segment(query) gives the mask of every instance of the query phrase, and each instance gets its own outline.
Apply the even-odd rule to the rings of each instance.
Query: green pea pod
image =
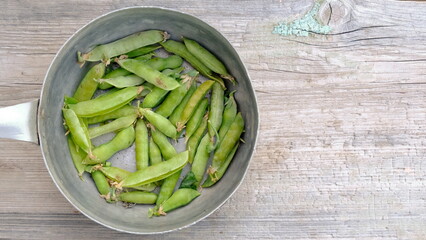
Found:
[[[116,119],[134,114],[139,114],[139,110],[135,107],[131,105],[126,105],[118,109],[108,113],[94,117],[88,118],[86,118],[88,124],[94,124],[104,122],[108,120]]]
[[[63,114],[65,121],[73,139],[74,143],[80,147],[81,149],[87,153],[91,153],[91,148],[92,146],[90,140],[86,134],[85,129],[85,127],[72,109],[63,109]]]
[[[113,180],[111,181],[119,182],[123,180],[125,178],[130,174],[130,172],[124,169],[119,168],[110,166],[111,167],[100,167],[99,170],[100,171],[109,179]]]
[[[71,136],[67,136],[69,137],[67,139],[71,157],[75,167],[78,173],[78,175],[82,180],[82,176],[85,170],[85,165],[81,163],[83,159],[86,155],[87,154],[82,151],[77,151],[77,148],[73,141]]]
[[[128,87],[108,95],[108,97],[101,97],[94,99],[81,102],[75,104],[69,105],[69,108],[73,110],[78,116],[83,117],[92,117],[105,114],[113,111],[127,104],[135,98],[139,94],[142,89],[137,87]]]
[[[158,30],[149,30],[147,31],[139,32],[113,42],[95,47],[94,49],[89,52],[84,54],[78,53],[78,62],[91,61],[99,61],[101,60],[106,61],[113,57],[121,55],[142,47],[164,41],[168,35],[166,33]]]
[[[110,72],[106,74],[105,74],[104,78],[107,79],[114,78],[118,77],[131,75],[132,73],[122,68],[118,68],[114,70],[113,70]],[[100,82],[102,83],[99,83],[98,88],[104,90],[112,87],[112,85],[108,83],[104,82]]]
[[[233,91],[229,96],[228,100],[225,105],[223,113],[222,123],[219,129],[219,139],[223,139],[226,133],[234,120],[237,113],[237,105],[234,96],[233,97],[234,93]]]
[[[189,89],[185,96],[180,102],[180,103],[176,101],[175,104],[178,104],[173,111],[169,117],[170,122],[172,122],[172,124],[176,126],[177,123],[180,119],[181,114],[186,105],[189,101],[191,97],[197,88],[195,82],[194,82]],[[165,101],[166,102],[167,98]]]
[[[132,74],[131,75],[114,77],[115,78],[107,78],[99,79],[98,82],[101,83],[107,83],[112,86],[118,88],[122,88],[134,86],[138,86],[144,83],[146,81],[145,80],[136,75]]]
[[[160,149],[159,148],[155,142],[154,141],[152,137],[149,142],[149,155],[150,165],[154,165],[159,163],[162,162],[162,158]]]
[[[66,96],[64,96],[64,104],[66,105],[71,104],[75,104],[79,102],[78,100],[72,97]]]
[[[176,154],[173,158],[168,160],[146,168],[137,171],[132,173],[119,184],[123,187],[131,187],[154,182],[164,179],[168,177],[181,170],[186,164],[188,160],[188,152],[187,151]]]
[[[169,92],[168,90],[165,90],[161,88],[157,87],[154,86],[151,90],[151,92],[146,95],[142,103],[142,107],[147,108],[153,108],[160,104]],[[178,68],[174,69],[165,69],[162,73],[168,76],[170,76],[176,73],[179,73],[184,70],[183,66]],[[178,89],[181,87],[177,88]]]
[[[197,70],[204,76],[208,78],[212,79],[216,81],[221,85],[223,89],[226,89],[225,85],[222,79],[215,76],[214,76],[212,71],[200,61],[193,55],[191,54],[183,43],[172,40],[168,40],[168,41],[161,43],[160,43],[164,48],[167,51],[175,54],[180,56],[190,63],[192,67],[193,67]]]
[[[139,110],[142,116],[148,120],[153,126],[167,136],[171,138],[176,139],[177,132],[175,126],[166,118],[146,108],[140,108]]]
[[[136,129],[135,127],[136,134],[135,143],[136,165],[136,169],[139,170],[149,166],[149,148],[148,135],[148,131],[144,121],[145,120],[139,119],[136,124]]]
[[[120,182],[129,175],[130,175],[131,172],[127,171],[127,170],[116,167],[101,167],[99,170],[108,178],[116,182]],[[155,183],[151,183],[149,184],[132,187],[134,189],[140,190],[143,191],[153,191],[156,187]],[[110,162],[105,162],[108,163]]]
[[[115,77],[131,75],[131,74],[133,74],[125,69],[121,68],[117,68],[115,69],[110,72],[106,74],[105,74],[104,78],[115,78]]]
[[[234,84],[236,83],[235,78],[230,75],[227,70],[223,63],[218,59],[213,54],[203,47],[198,43],[196,41],[185,38],[183,38],[184,43],[190,53],[191,53],[200,61],[205,65],[211,70],[219,74],[224,78],[229,80]]]
[[[179,67],[171,69],[169,68],[162,70],[162,73],[168,76],[172,77],[176,79],[181,77],[180,73],[185,70],[185,67],[181,66],[182,67]]]
[[[186,93],[195,91],[196,87],[194,83],[195,78],[190,79],[192,80],[187,81],[184,83],[178,88],[177,88],[170,92],[170,93],[163,102],[156,110],[156,114],[157,113],[165,117],[169,117],[179,105],[180,103],[185,101],[186,96],[188,95],[187,99],[189,102],[190,95]],[[172,122],[174,126],[176,124]],[[183,110],[184,105],[181,109]]]
[[[153,108],[160,104],[170,91],[166,90],[156,87],[154,87],[151,92],[148,93],[145,97],[142,103],[142,107],[147,108]]]
[[[83,164],[96,164],[104,162],[110,158],[116,153],[131,146],[133,144],[135,137],[135,131],[132,125],[120,131],[112,140],[93,149],[92,154],[94,156],[88,156],[83,160]]]
[[[159,194],[157,199],[156,204],[158,206],[168,199],[169,199],[173,192],[178,181],[182,171],[180,170],[172,175],[164,179],[164,180],[161,186]]]
[[[238,148],[239,144],[237,144],[232,150],[227,157],[225,161],[214,174],[209,174],[206,180],[203,184],[202,187],[205,188],[210,187],[213,185],[222,178],[230,164]]]
[[[102,98],[106,97],[115,92],[119,91],[121,89],[116,88],[112,88],[114,89],[111,89],[96,96],[94,99],[98,98]]]
[[[139,114],[138,109],[131,105],[126,105],[124,106],[111,112],[101,115],[89,118],[87,118],[88,125],[89,124],[94,124],[104,122],[108,120],[110,120],[115,119],[134,114]]]
[[[116,131],[128,127],[134,123],[137,117],[137,116],[134,112],[133,114],[119,118],[115,120],[104,125],[99,126],[91,128],[88,129],[90,138],[92,139],[102,135]]]
[[[208,123],[208,115],[205,115],[202,120],[201,124],[200,125],[195,132],[189,139],[187,142],[186,148],[189,152],[189,163],[193,164],[192,163],[198,146],[206,131]]]
[[[84,101],[88,100],[92,98],[95,92],[98,87],[98,83],[97,80],[103,77],[103,76],[105,72],[105,64],[103,63],[99,63],[91,68],[87,73],[80,83],[78,87],[73,96],[73,97],[79,101]]]
[[[200,195],[201,194],[197,191],[189,188],[183,188],[179,189],[167,200],[158,208],[151,209],[149,212],[149,218],[153,215],[159,216],[161,215],[165,215],[169,212],[177,208],[187,205]]]
[[[125,192],[120,194],[119,196],[119,200],[126,202],[140,204],[152,204],[156,202],[157,198],[157,194],[149,192],[139,191],[133,191],[131,192]]]
[[[143,55],[145,55],[154,51],[160,48],[161,48],[161,46],[155,45],[150,45],[146,46],[136,49],[125,54],[128,58],[132,58],[137,57]]]
[[[154,56],[155,56],[155,53],[151,53],[147,54],[144,55],[140,56],[139,56],[133,59],[145,62],[149,60]]]
[[[240,139],[241,134],[244,130],[244,120],[241,114],[242,113],[238,113],[235,118],[228,131],[225,135],[223,140],[221,141],[219,146],[215,151],[213,158],[211,169],[210,168],[209,173],[214,174],[217,170],[223,163],[226,159],[226,158]]]
[[[182,57],[183,58],[187,61],[197,70],[203,75],[206,76],[210,76],[212,75],[212,71],[195,57],[195,56],[190,53],[183,43],[172,40],[167,40],[167,41],[160,43],[164,48],[167,51],[175,54]]]
[[[133,73],[141,77],[147,81],[160,88],[167,90],[173,90],[181,85],[173,78],[166,75],[151,67],[146,63],[139,61],[131,59],[123,59],[117,61],[120,66]]]
[[[191,117],[186,126],[186,132],[185,137],[187,142],[189,139],[197,129],[201,123],[204,115],[205,115],[207,109],[208,103],[209,103],[207,98],[204,98],[201,102],[197,108],[194,112],[194,113]]]
[[[210,138],[210,142],[208,148],[210,153],[212,151],[217,147],[216,141],[220,141],[220,139],[215,140],[216,130],[220,128],[222,121],[223,114],[224,108],[224,91],[218,83],[215,83],[212,88],[210,109],[209,114],[209,121],[211,125],[211,126],[208,130]]]
[[[151,135],[154,141],[160,149],[161,153],[165,160],[167,160],[173,157],[177,154],[177,152],[173,146],[169,141],[166,135],[165,135],[160,131],[151,128]]]
[[[204,82],[199,86],[197,88],[182,111],[179,122],[177,122],[176,127],[177,127],[177,131],[181,131],[185,126],[188,121],[202,100],[213,85],[216,82],[209,80],[208,80]]]
[[[140,98],[145,97],[150,93],[152,92],[154,88],[157,88],[154,85],[148,82],[146,82],[140,86],[144,89],[138,94],[137,98]]]
[[[207,133],[202,139],[198,147],[193,161],[191,170],[194,174],[197,181],[196,185],[199,186],[203,178],[203,176],[206,170],[207,164],[210,154],[208,150],[208,146],[210,142],[209,140],[209,136]]]
[[[160,57],[153,58],[147,61],[146,63],[151,67],[159,71],[161,71],[165,69],[170,69],[177,68],[181,66],[183,62],[183,59],[180,57],[176,55],[171,55],[171,56],[164,58],[158,58]]]
[[[100,194],[106,196],[109,192],[110,194],[110,187],[106,178],[101,171],[93,171],[91,174],[92,177],[98,190]]]

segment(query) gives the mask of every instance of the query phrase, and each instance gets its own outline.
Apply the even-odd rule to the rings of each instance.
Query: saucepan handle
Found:
[[[4,138],[32,142],[38,144],[39,142],[37,131],[37,111],[39,100],[35,100],[33,101],[24,103],[2,108],[0,108],[0,138]]]

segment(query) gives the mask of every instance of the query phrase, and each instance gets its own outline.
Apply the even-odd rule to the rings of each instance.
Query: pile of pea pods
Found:
[[[63,118],[71,157],[80,178],[85,171],[90,174],[99,192],[100,196],[110,203],[120,201],[127,204],[156,204],[149,212],[149,216],[159,216],[186,205],[199,196],[202,188],[210,187],[222,178],[237,151],[244,128],[244,120],[237,108],[234,92],[228,92],[225,87],[224,80],[236,84],[234,77],[230,75],[222,62],[209,51],[193,40],[185,38],[180,41],[168,40],[168,33],[158,30],[146,30],[106,44],[97,46],[87,53],[77,52],[79,64],[92,64],[72,97],[64,96]],[[135,144],[135,155],[136,171],[132,172],[111,165],[108,160],[116,153]],[[92,145],[92,139],[108,133],[115,133],[114,137],[109,141],[97,146]],[[179,138],[185,138],[186,150],[178,153],[172,142]],[[188,163],[191,169],[177,187],[183,169]],[[157,57],[159,51],[168,52],[168,57]],[[182,67],[185,60],[191,67]],[[200,74],[205,77],[201,81]]]

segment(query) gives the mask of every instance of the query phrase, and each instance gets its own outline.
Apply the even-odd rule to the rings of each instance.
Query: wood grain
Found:
[[[1,1],[0,29],[0,107],[38,99],[45,72],[58,49],[76,30],[97,16],[122,7],[139,5],[168,7],[186,12],[199,17],[222,32],[235,47],[248,67],[261,109],[261,127],[257,150],[244,183],[228,202],[211,216],[189,228],[166,235],[143,237],[147,239],[260,239],[426,239],[426,102],[426,3],[419,1],[370,1],[354,0],[328,1],[321,9],[319,19],[327,20],[334,30],[328,35],[313,34],[309,37],[286,37],[270,34],[275,23],[297,18],[309,10],[314,2],[307,0],[209,1],[113,1],[109,0],[93,1],[17,1]],[[0,139],[0,180],[3,186],[0,202],[0,238],[32,239],[49,239],[142,238],[107,229],[93,222],[75,210],[57,190],[45,168],[38,145]]]

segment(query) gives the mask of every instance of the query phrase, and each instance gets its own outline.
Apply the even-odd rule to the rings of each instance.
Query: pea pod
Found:
[[[133,114],[119,118],[115,120],[104,125],[99,126],[91,128],[88,129],[90,138],[92,139],[102,135],[116,131],[128,127],[134,123],[136,119],[137,116],[134,112]]]
[[[129,52],[139,48],[145,46],[157,43],[165,40],[167,36],[167,33],[157,30],[149,30],[147,31],[139,32],[113,42],[95,47],[94,49],[89,52],[84,54],[78,53],[78,62],[91,61],[99,61],[101,60],[106,61],[113,57],[115,57]]]
[[[174,103],[177,104],[178,104],[173,111],[169,117],[170,122],[174,125],[176,126],[177,123],[180,119],[181,114],[186,105],[189,101],[191,97],[197,88],[195,83],[193,83],[186,94],[185,95],[185,96],[180,103],[176,102]],[[165,102],[167,100],[166,98]],[[159,114],[163,115],[160,113],[159,113]]]
[[[111,94],[120,90],[121,89],[116,88],[112,88],[114,89],[111,89],[96,96],[95,99],[98,98],[103,98],[110,95]],[[74,102],[73,104],[75,104]]]
[[[183,38],[184,43],[190,53],[191,53],[200,61],[205,65],[211,70],[221,75],[221,77],[229,80],[234,84],[236,83],[234,77],[231,76],[222,62],[218,59],[213,54],[203,47],[200,44],[193,40],[185,38]]]
[[[110,72],[106,74],[105,74],[104,78],[107,79],[119,77],[131,75],[132,73],[122,68],[118,68],[114,70],[113,70]],[[109,88],[114,87],[112,85],[106,82],[100,82],[98,86],[99,89],[105,90]]]
[[[172,175],[164,179],[164,180],[161,186],[159,194],[157,199],[156,204],[158,206],[168,199],[170,198],[170,197],[173,193],[175,187],[178,181],[182,171],[180,170]]]
[[[210,174],[214,174],[217,170],[223,163],[226,159],[226,158],[240,139],[240,137],[244,129],[244,121],[242,116],[241,113],[238,113],[235,118],[228,131],[225,135],[219,146],[215,151],[213,158],[212,165],[209,171]]]
[[[85,166],[82,162],[83,158],[87,155],[82,151],[77,151],[77,148],[72,139],[69,135],[67,139],[71,157],[75,167],[78,173],[78,175],[81,179],[85,170]]]
[[[101,167],[99,170],[109,179],[116,182],[120,182],[129,175],[130,175],[131,172],[127,171],[127,170],[116,167]],[[152,183],[149,184],[132,187],[134,189],[140,190],[143,191],[153,191],[156,187],[156,185]]]
[[[222,123],[219,129],[219,139],[223,139],[226,133],[234,120],[237,113],[237,105],[234,96],[234,92],[230,93],[230,94],[225,106],[223,113]]]
[[[167,51],[175,54],[180,56],[190,63],[192,67],[193,67],[197,70],[204,76],[208,78],[212,79],[216,81],[225,89],[226,89],[222,79],[213,76],[213,72],[206,66],[193,55],[191,54],[183,43],[172,40],[168,40],[168,41],[161,43],[160,43],[164,48]]]
[[[167,161],[168,161],[174,157],[177,153],[174,147],[170,143],[165,135],[158,131],[153,130],[151,133],[154,140],[157,144],[162,154],[166,160]],[[157,205],[161,203],[169,198],[173,192],[173,191],[181,173],[181,171],[177,171],[177,172],[169,176],[163,181],[157,200]]]
[[[145,97],[150,93],[152,92],[154,88],[157,88],[154,85],[148,82],[146,82],[140,86],[144,89],[139,93],[137,97],[138,99],[141,98]]]
[[[86,127],[77,116],[73,110],[71,109],[63,109],[63,114],[65,121],[73,139],[74,143],[80,147],[81,149],[87,153],[90,153],[91,151],[92,146],[89,138],[87,134],[86,133],[85,127]]]
[[[105,72],[105,64],[103,63],[99,63],[91,68],[87,73],[80,83],[78,87],[73,96],[73,97],[79,101],[84,101],[88,100],[92,98],[98,86],[98,84],[97,80],[103,77],[103,76]]]
[[[204,82],[199,86],[197,88],[182,111],[179,122],[176,123],[177,131],[181,131],[185,126],[188,121],[202,100],[213,85],[216,82],[209,80],[208,80]]]
[[[205,115],[208,104],[208,99],[206,98],[204,98],[194,112],[194,113],[191,117],[186,126],[186,132],[185,137],[187,142],[189,139],[197,129],[201,123],[204,115]]]
[[[184,79],[182,85],[178,88],[177,88],[170,92],[170,93],[163,102],[156,110],[156,114],[157,113],[165,117],[169,117],[173,112],[179,105],[181,102],[185,102],[185,97],[188,95],[187,99],[188,101],[190,97],[189,92],[194,92],[196,87],[194,83],[194,78],[196,77],[192,78],[188,81],[184,82]],[[176,124],[172,122],[174,125]]]
[[[136,124],[136,129],[135,127],[136,134],[135,143],[136,165],[136,169],[139,170],[148,167],[149,163],[149,154],[148,131],[144,121],[145,120],[139,119]]]
[[[154,141],[152,137],[149,142],[149,155],[150,165],[154,165],[159,163],[162,162],[162,158],[160,149],[159,148],[155,142]]]
[[[200,125],[195,132],[189,139],[187,142],[186,148],[189,152],[189,163],[193,164],[192,163],[198,146],[206,131],[208,122],[208,115],[206,114],[203,118],[201,123]]]
[[[73,110],[78,116],[83,117],[92,117],[105,114],[113,111],[127,104],[135,98],[142,89],[137,87],[129,87],[118,91],[111,94],[106,97],[102,97],[94,99],[81,102],[75,104],[69,105],[69,108]]]
[[[142,55],[135,58],[133,59],[145,62],[151,59],[152,59],[153,56],[155,56],[155,53],[150,53],[148,54]]]
[[[190,53],[183,43],[172,40],[167,40],[167,41],[160,43],[164,48],[167,51],[175,54],[182,57],[183,58],[187,61],[197,70],[203,75],[206,76],[210,76],[212,75],[212,71],[195,57]]]
[[[168,160],[146,168],[137,171],[132,173],[119,184],[123,187],[131,187],[154,182],[161,180],[181,170],[186,164],[188,160],[188,152],[186,151],[175,155],[174,157]]]
[[[118,68],[114,70],[106,74],[105,73],[104,79],[108,79],[126,76],[131,75],[132,73],[122,68]],[[104,90],[113,87],[112,85],[106,82],[101,82],[100,84],[99,82],[98,88]],[[153,56],[152,54],[148,54],[146,55],[140,56],[141,59],[143,59],[143,61],[147,61],[149,59]]]
[[[145,80],[133,74],[130,74],[132,75],[113,77],[115,78],[107,78],[99,79],[98,81],[100,84],[105,83],[107,83],[112,86],[118,88],[122,88],[134,86],[138,86],[144,83],[146,81]]]
[[[220,85],[217,83],[215,83],[212,88],[211,101],[209,115],[209,121],[211,125],[208,130],[210,138],[210,142],[208,148],[209,148],[209,152],[213,151],[216,147],[218,142],[221,140],[219,139],[215,139],[216,130],[220,128],[222,121],[224,106],[224,92]]]
[[[111,112],[101,115],[89,118],[87,118],[88,125],[89,124],[94,124],[104,122],[108,120],[110,120],[115,119],[134,114],[139,114],[138,109],[131,105],[126,105],[124,106]]]
[[[165,75],[151,67],[146,63],[139,61],[131,59],[123,59],[117,61],[120,66],[125,69],[141,77],[147,81],[160,88],[167,90],[173,90],[181,85],[173,78]]]
[[[79,102],[78,100],[72,97],[66,96],[64,96],[64,105],[75,104]]]
[[[162,73],[168,76],[172,77],[176,79],[181,77],[180,73],[185,70],[185,67],[181,66],[180,67],[174,68],[173,69],[169,68],[162,70]]]
[[[119,200],[126,202],[140,204],[151,204],[155,203],[157,198],[157,194],[149,192],[139,191],[132,191],[130,192],[125,192],[120,194],[119,196]]]
[[[156,216],[165,215],[169,212],[177,208],[187,205],[200,195],[201,194],[197,191],[189,188],[183,188],[179,189],[167,200],[158,208],[151,209],[149,212],[149,216],[156,215]]]
[[[193,161],[191,170],[194,174],[197,181],[196,185],[199,186],[205,172],[208,160],[210,155],[208,150],[208,146],[210,142],[209,140],[209,136],[207,133],[202,139],[198,147]]]
[[[167,136],[171,138],[176,139],[177,132],[176,129],[170,121],[166,118],[146,108],[140,108],[139,110],[142,116],[148,120],[153,126]]]
[[[110,187],[106,178],[101,171],[93,171],[91,174],[92,177],[98,190],[100,194],[105,196],[110,193]]]
[[[222,178],[230,164],[238,148],[239,144],[237,144],[232,150],[227,157],[225,161],[218,169],[214,174],[209,174],[206,180],[203,184],[202,187],[205,188],[210,187],[213,185]]]
[[[166,96],[169,92],[168,90],[165,90],[161,88],[157,87],[154,86],[151,90],[151,92],[146,95],[142,103],[142,107],[147,108],[151,108],[155,107],[162,102],[162,101]],[[171,70],[173,69],[165,69],[163,72],[165,75],[170,76],[176,73],[179,73],[185,69],[181,67]]]
[[[146,63],[151,67],[156,70],[161,71],[165,69],[170,69],[177,68],[181,66],[183,62],[183,59],[177,55],[171,55],[171,56],[164,58],[158,58],[160,57],[153,58],[147,61]]]
[[[93,157],[87,156],[83,161],[84,164],[95,164],[104,162],[113,156],[117,152],[127,148],[131,146],[134,141],[135,137],[135,131],[132,125],[120,131],[112,140],[93,149],[92,153]]]
[[[151,135],[154,141],[160,149],[161,153],[165,160],[167,160],[173,157],[177,154],[177,152],[171,143],[170,143],[165,135],[159,131],[155,129],[151,129]]]
[[[154,51],[160,48],[161,48],[161,46],[155,45],[149,45],[147,46],[141,47],[132,51],[129,52],[125,54],[128,58],[132,58],[137,57],[143,55],[145,55]]]

